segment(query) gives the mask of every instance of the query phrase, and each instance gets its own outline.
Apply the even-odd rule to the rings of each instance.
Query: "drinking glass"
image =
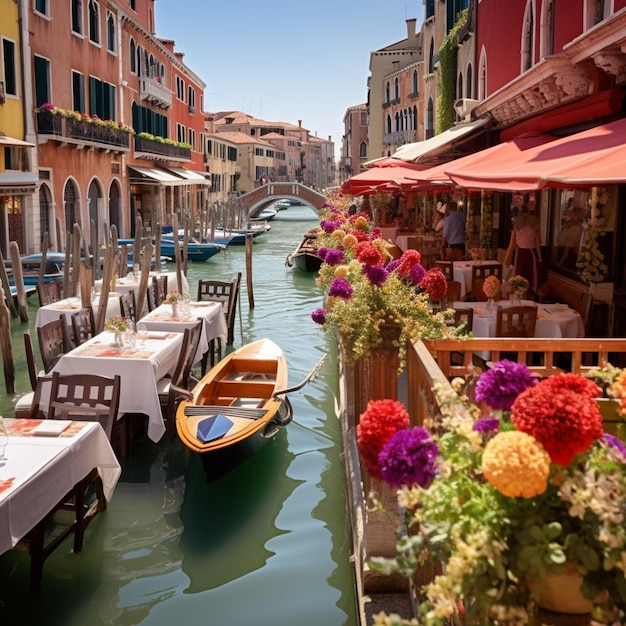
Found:
[[[5,453],[6,447],[8,443],[8,433],[2,416],[0,416],[0,463],[2,466],[7,459]]]
[[[148,337],[148,333],[147,326],[143,323],[137,323],[137,338],[141,347],[144,347],[146,341]]]

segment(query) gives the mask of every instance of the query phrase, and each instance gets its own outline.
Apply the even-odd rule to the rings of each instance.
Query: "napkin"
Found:
[[[49,419],[47,420],[42,420],[41,424],[40,424],[32,430],[32,435],[39,436],[57,436],[60,434],[70,426],[72,422],[71,420],[61,420]]]
[[[149,331],[148,336],[149,339],[164,339],[168,337],[170,332],[166,331]]]

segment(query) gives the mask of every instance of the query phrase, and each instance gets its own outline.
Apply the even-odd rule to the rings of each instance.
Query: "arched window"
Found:
[[[523,24],[521,52],[521,71],[524,72],[531,68],[534,62],[534,13],[533,0],[527,0]]]
[[[99,6],[95,0],[89,0],[89,38],[93,43],[100,44],[100,39]]]
[[[72,31],[78,34],[83,34],[83,9],[82,0],[72,0],[71,7],[71,27]]]
[[[463,75],[462,71],[460,71],[457,78],[456,99],[459,99],[464,98],[463,85]]]
[[[136,73],[137,69],[136,56],[136,45],[134,39],[131,38],[129,47],[130,49],[129,57],[130,59],[130,69],[131,73]]]
[[[100,223],[101,219],[99,207],[101,203],[102,195],[100,187],[96,180],[92,180],[88,191],[89,217],[90,221],[95,225],[95,241],[90,242],[92,246],[99,244],[99,234],[101,230]]]
[[[64,203],[66,233],[67,232],[72,233],[75,222],[80,225],[80,214],[78,192],[75,182],[71,179],[66,182],[63,199]]]
[[[400,100],[400,91],[399,78],[397,77],[395,78],[394,93],[394,97],[396,100]]]
[[[359,146],[359,157],[362,159],[367,159],[367,143],[364,141],[362,141]]]
[[[418,75],[417,70],[413,70],[412,81],[412,94],[416,96],[419,92],[418,87]]]
[[[435,53],[434,42],[434,38],[431,38],[429,51],[428,64],[428,72],[433,74],[434,70],[434,61]]]
[[[387,125],[386,123],[387,129],[387,133],[391,133],[392,131],[392,120],[390,115],[388,113],[387,118]]]
[[[52,206],[50,188],[44,183],[40,186],[39,193],[39,206],[40,228],[40,244],[43,243],[44,234],[49,233],[49,243],[53,243],[54,233],[50,232],[50,218]]]
[[[418,128],[418,117],[417,108],[415,105],[413,108],[413,130],[417,130]]]
[[[482,47],[479,63],[478,84],[478,99],[482,100],[486,98],[488,93],[487,82],[487,63],[486,52],[484,46]]]
[[[544,58],[554,53],[554,0],[544,0],[541,11],[542,12],[540,24],[540,57]]]
[[[115,28],[115,24],[113,14],[107,11],[107,49],[112,52],[115,52],[116,47]]]
[[[400,127],[400,117],[398,112],[396,112],[395,117],[395,132],[397,132],[401,130]]]
[[[389,103],[391,99],[390,96],[390,84],[387,80],[385,88],[385,103]]]
[[[429,139],[434,136],[434,104],[431,96],[428,100],[427,107],[426,116],[427,114],[426,122],[425,135],[425,139]]]
[[[139,77],[143,76],[142,69],[143,50],[141,46],[139,45],[138,44],[136,51],[137,49],[137,55],[136,53],[137,58],[136,69],[137,74]]]
[[[109,191],[109,226],[115,225],[118,233],[121,233],[122,223],[122,216],[121,193],[119,182],[116,180],[112,180]]]
[[[466,94],[468,98],[473,98],[473,92],[472,71],[472,67],[471,62],[468,66],[466,74]]]

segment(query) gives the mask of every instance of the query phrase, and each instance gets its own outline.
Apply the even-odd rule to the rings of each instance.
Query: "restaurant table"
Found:
[[[149,272],[150,281],[155,276],[167,276],[168,280],[168,292],[177,291],[180,293],[188,293],[189,287],[187,279],[185,275],[181,273],[183,285],[178,285],[177,274],[176,272]],[[122,278],[118,278],[116,282],[116,292],[127,293],[134,290],[136,298],[139,286],[140,277],[135,278],[131,272],[128,275]]]
[[[126,413],[139,413],[148,415],[148,436],[155,442],[160,440],[165,430],[157,388],[157,381],[175,369],[182,344],[183,334],[178,332],[150,331],[144,346],[139,344],[132,350],[124,348],[120,350],[114,347],[114,332],[104,331],[62,356],[52,370],[63,374],[94,374],[112,377],[119,374],[121,378],[119,415]],[[41,406],[45,408],[48,402],[49,389],[43,387]]]
[[[492,265],[498,262],[492,260],[468,260],[464,261],[453,261],[453,280],[461,283],[461,293],[465,294],[472,291],[472,269],[474,266],[487,265]],[[503,268],[503,280],[509,278],[509,276],[505,276],[505,268]]]
[[[211,340],[219,338],[226,340],[228,332],[227,324],[222,303],[205,301],[201,302],[191,301],[189,315],[180,315],[174,318],[171,304],[164,303],[138,321],[146,325],[148,331],[170,331],[183,332],[185,328],[190,328],[199,319],[203,319],[202,331],[195,361],[196,363],[207,351]]]
[[[6,448],[6,461],[0,462],[0,553],[10,550],[42,520],[50,513],[64,496],[96,466],[102,479],[105,498],[110,500],[121,473],[120,465],[100,424],[93,422],[72,422],[59,436],[37,435],[37,427],[49,420],[17,419],[4,419],[9,435],[9,442]]]
[[[58,319],[61,314],[65,317],[69,328],[71,329],[71,315],[82,308],[81,299],[74,297],[70,297],[45,306],[40,307],[37,312],[35,323],[35,327],[38,328],[50,322]],[[109,294],[106,316],[107,318],[120,315],[119,292],[113,292]],[[99,307],[99,295],[92,303],[94,318],[97,319]]]
[[[421,235],[416,233],[408,234],[398,234],[395,239],[395,244],[404,252],[409,249],[414,249],[425,255],[432,254],[434,249],[439,253],[440,243],[440,238],[429,235]]]

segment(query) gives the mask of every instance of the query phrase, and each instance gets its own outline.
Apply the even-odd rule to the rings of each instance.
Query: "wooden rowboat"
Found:
[[[285,425],[291,421],[291,407],[285,395],[288,376],[287,362],[281,348],[269,339],[263,339],[241,347],[225,357],[204,376],[190,393],[191,398],[180,403],[176,416],[177,432],[184,445],[200,455],[207,480],[212,481],[226,473],[255,453]]]
[[[302,240],[294,252],[287,256],[285,264],[289,267],[294,266],[304,272],[311,273],[318,272],[322,264],[322,260],[317,254],[317,249],[315,243],[319,229],[313,229],[305,234]]]

